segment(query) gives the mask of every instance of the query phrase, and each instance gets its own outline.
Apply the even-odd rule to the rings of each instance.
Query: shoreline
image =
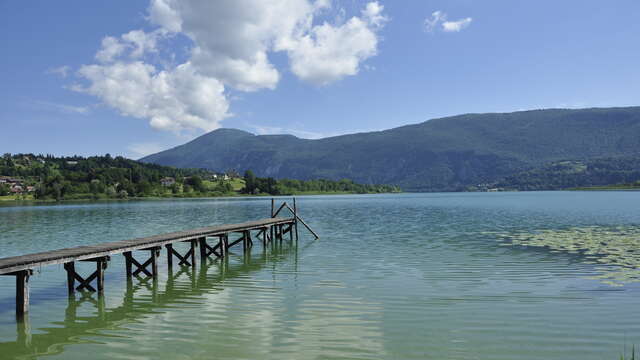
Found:
[[[277,197],[304,196],[323,195],[364,195],[387,194],[393,194],[392,192],[382,193],[366,193],[344,192],[304,192],[300,193],[276,195],[266,194],[228,194],[220,196],[187,196],[179,197],[169,196],[165,197],[161,196],[137,197],[119,198],[103,198],[95,199],[89,198],[67,199],[56,200],[52,199],[4,199],[0,196],[0,205],[9,204],[50,204],[78,202],[84,202],[88,203],[93,202],[116,201],[120,202],[133,201],[152,201],[171,200],[204,199],[244,198]]]

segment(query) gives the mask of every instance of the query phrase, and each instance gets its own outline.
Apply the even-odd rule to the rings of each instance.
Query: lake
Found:
[[[237,246],[226,261],[212,260],[193,269],[176,267],[169,274],[163,249],[158,281],[136,279],[127,285],[122,255],[113,256],[106,273],[105,297],[79,293],[68,299],[65,272],[60,265],[39,268],[31,279],[31,305],[28,330],[14,321],[14,277],[0,277],[0,358],[111,359],[616,359],[633,344],[640,345],[640,192],[517,192],[509,193],[467,193],[309,196],[297,198],[301,215],[322,238],[316,241],[301,228],[298,244],[287,241],[264,249],[259,241],[247,255]],[[17,206],[0,205],[0,257],[94,243],[120,240],[203,226],[267,218],[271,204],[268,198],[241,198],[114,202]],[[76,266],[87,271],[91,263]]]

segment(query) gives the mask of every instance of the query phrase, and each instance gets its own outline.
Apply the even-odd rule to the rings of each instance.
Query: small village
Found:
[[[0,176],[0,196],[12,194],[16,194],[33,193],[36,189],[36,187],[32,185],[27,185],[23,179],[13,177],[5,176]]]

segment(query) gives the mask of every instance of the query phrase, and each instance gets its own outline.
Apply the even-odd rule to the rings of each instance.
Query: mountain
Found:
[[[640,152],[640,107],[621,108],[561,109],[538,110],[506,113],[468,114],[436,119],[383,131],[359,133],[314,140],[301,139],[291,135],[255,135],[240,130],[219,129],[199,137],[188,143],[141,159],[145,162],[189,168],[204,168],[216,171],[235,169],[241,172],[248,169],[263,177],[308,179],[319,178],[336,179],[347,178],[363,183],[381,183],[399,185],[405,190],[428,191],[463,190],[479,184],[504,184],[510,177],[545,168],[564,161],[588,162],[593,160],[614,159],[633,170]]]

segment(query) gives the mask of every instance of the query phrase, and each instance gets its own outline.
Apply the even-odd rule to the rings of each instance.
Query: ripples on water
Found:
[[[159,280],[125,282],[123,259],[116,255],[108,266],[104,299],[77,294],[75,299],[67,299],[63,266],[45,267],[31,279],[30,340],[19,333],[13,317],[14,286],[12,278],[0,277],[0,358],[33,358],[46,355],[61,359],[284,359],[612,359],[619,356],[625,344],[640,343],[640,288],[628,271],[637,271],[640,193],[586,192],[558,192],[550,193],[420,194],[357,196],[303,197],[298,200],[302,215],[322,237],[318,242],[305,235],[298,243],[263,249],[258,242],[248,257],[238,251],[226,261],[212,261],[196,268],[176,268],[172,274],[161,264]],[[195,227],[263,218],[270,211],[267,199],[196,200],[97,203],[54,206],[0,207],[0,252],[6,256],[99,242],[112,241]]]

